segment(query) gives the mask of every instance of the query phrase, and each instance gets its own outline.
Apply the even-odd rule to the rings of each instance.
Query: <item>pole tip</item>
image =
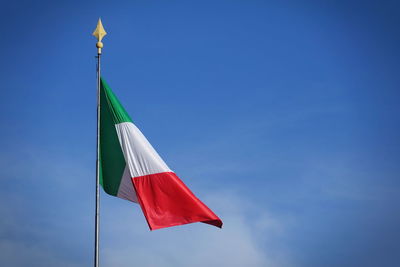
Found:
[[[102,24],[102,22],[100,18],[99,19],[96,28],[93,33],[93,37],[94,36],[97,38],[98,42],[97,41],[96,46],[98,49],[98,54],[101,54],[101,48],[103,48],[103,43],[101,42],[104,37],[107,33],[104,28]]]

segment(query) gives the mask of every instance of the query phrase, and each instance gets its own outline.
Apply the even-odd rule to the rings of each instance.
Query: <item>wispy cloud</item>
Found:
[[[24,267],[25,266],[48,266],[71,267],[82,267],[87,265],[83,263],[75,263],[71,260],[65,259],[58,257],[54,253],[34,244],[29,245],[24,242],[5,240],[0,239],[0,243],[1,257],[0,263],[4,266]]]
[[[225,223],[222,230],[203,224],[194,224],[148,232],[144,230],[146,226],[143,218],[135,217],[136,212],[131,212],[125,208],[113,209],[113,213],[109,212],[103,218],[103,232],[105,239],[103,243],[102,258],[106,266],[131,266],[136,263],[142,266],[261,266],[290,266],[288,257],[289,253],[284,256],[273,248],[269,249],[264,247],[266,239],[271,239],[284,232],[283,224],[271,216],[266,214],[261,210],[261,214],[254,213],[255,208],[254,204],[250,203],[236,195],[226,192],[215,193],[206,197],[205,202],[217,212]]]
[[[167,266],[289,266],[288,255],[271,245],[276,238],[285,233],[284,223],[261,207],[228,188],[224,191],[201,192],[202,198],[224,221],[223,230],[199,223],[154,231],[150,233],[139,207],[135,204],[102,194],[101,233],[101,260],[103,266]],[[39,152],[35,155],[29,152],[17,151],[15,158],[11,153],[4,157],[3,174],[1,182],[10,186],[11,190],[18,190],[18,194],[3,192],[0,196],[0,212],[4,215],[0,220],[0,264],[8,266],[60,266],[73,267],[86,266],[92,259],[93,228],[92,213],[92,174],[81,162],[82,158],[71,158]],[[23,182],[25,189],[17,189]]]

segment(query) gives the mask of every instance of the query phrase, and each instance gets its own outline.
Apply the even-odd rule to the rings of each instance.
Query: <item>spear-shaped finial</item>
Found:
[[[99,56],[101,54],[101,50],[103,47],[103,43],[101,42],[104,36],[107,34],[106,31],[105,31],[100,18],[99,18],[96,29],[95,30],[93,33],[93,37],[94,36],[97,38],[98,42],[97,41],[96,46],[98,48],[98,52]]]

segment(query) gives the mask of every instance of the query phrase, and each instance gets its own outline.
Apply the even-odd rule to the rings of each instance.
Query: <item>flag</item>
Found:
[[[167,165],[140,131],[133,123],[130,117],[105,81],[101,77],[100,92],[100,142],[99,157],[100,165],[99,180],[105,192],[111,195],[134,202],[139,204],[148,223],[150,230],[197,222],[207,223],[222,228],[222,221],[205,204],[201,202]]]

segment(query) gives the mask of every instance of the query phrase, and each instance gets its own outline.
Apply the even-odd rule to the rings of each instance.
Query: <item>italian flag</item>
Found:
[[[222,228],[222,222],[205,204],[201,202],[166,164],[138,128],[133,124],[132,120],[104,80],[101,78],[100,95],[100,147],[99,151],[100,171],[100,182],[105,192],[111,195],[134,202],[139,204],[148,223],[150,230],[197,222],[207,223]]]

